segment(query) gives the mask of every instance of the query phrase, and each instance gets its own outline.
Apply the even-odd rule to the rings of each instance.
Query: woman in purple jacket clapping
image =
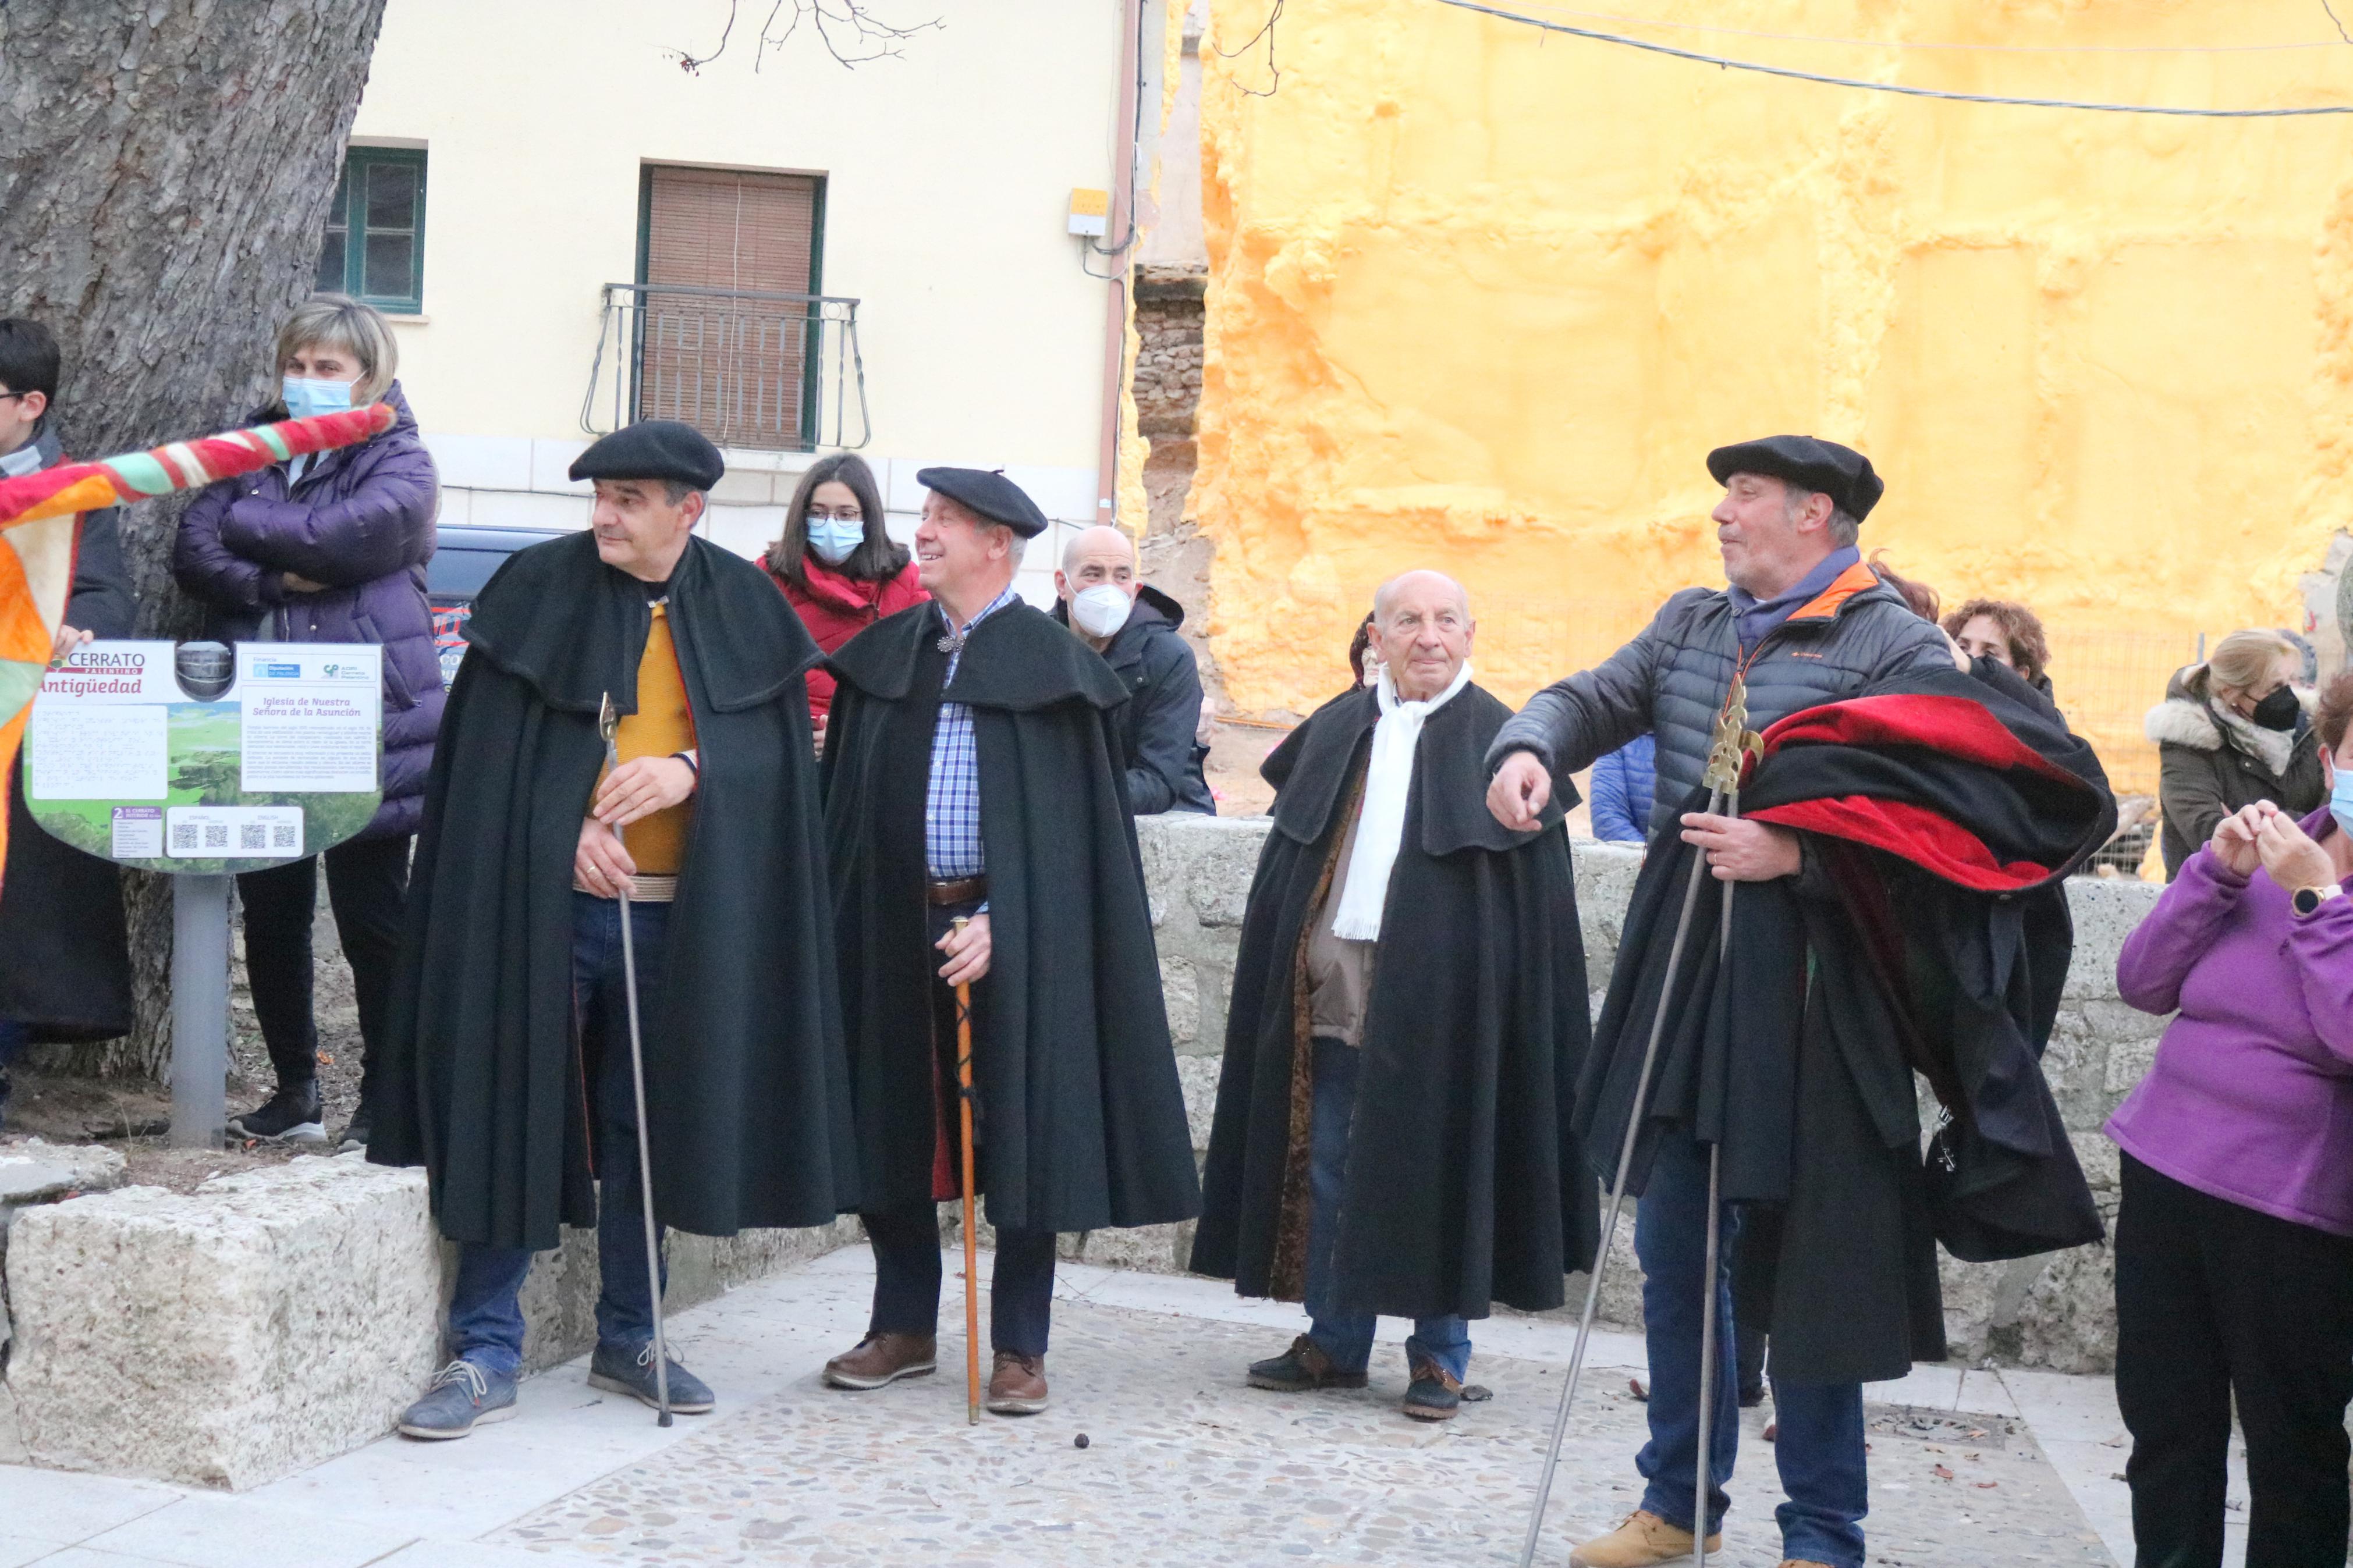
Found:
[[[2246,1561],[2267,1565],[2344,1564],[2348,1530],[2348,1436],[2342,1421],[2353,1390],[2353,904],[2344,887],[2353,876],[2353,674],[2341,674],[2323,693],[2316,727],[2332,802],[2300,823],[2266,801],[2226,816],[2121,951],[2118,989],[2129,1005],[2152,1014],[2180,1010],[2165,1033],[2151,1070],[2106,1126],[2121,1154],[2123,1197],[2115,1239],[2118,1398],[2134,1445],[2127,1469],[2139,1563],[2204,1568],[2222,1562],[2226,1457],[2234,1404],[2245,1437],[2252,1497]]]
[[[206,635],[224,640],[382,644],[384,685],[384,803],[362,835],[325,851],[327,890],[354,982],[363,1047],[371,1058],[385,1021],[408,877],[408,859],[444,700],[426,592],[425,565],[436,548],[437,471],[396,379],[397,349],[389,325],[377,310],[341,295],[318,294],[299,307],[279,331],[276,346],[283,401],[257,412],[258,420],[308,416],[385,401],[398,414],[394,428],[364,443],[220,482],[204,490],[183,516],[173,563],[180,587],[207,606]],[[324,1142],[312,998],[312,931],[317,856],[238,877],[250,990],[278,1082],[268,1102],[227,1123],[239,1136],[293,1142]],[[360,1104],[341,1142],[345,1151],[365,1146],[369,1115],[364,1077]]]

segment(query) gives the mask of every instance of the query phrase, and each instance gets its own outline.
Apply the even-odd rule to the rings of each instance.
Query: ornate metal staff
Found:
[[[1569,1366],[1553,1424],[1535,1503],[1519,1562],[1521,1568],[1532,1568],[1566,1426],[1581,1375],[1662,1036],[1673,983],[1683,959],[1700,890],[1709,871],[1704,853],[1694,856],[1633,1096]],[[1711,790],[1707,812],[1716,814],[1729,793],[1736,807],[1736,792],[1746,755],[1762,753],[1761,738],[1747,729],[1745,673],[1736,673],[1715,728],[1704,784]],[[1709,1467],[1708,1342],[1712,1339],[1718,1227],[1715,1201],[1716,1164],[1712,1149],[1707,1257],[1707,1305],[1704,1319],[1698,1509],[1694,1517],[1700,1555],[1704,1559]],[[1727,882],[1724,934],[1729,931],[1729,886]]]
[[[659,1236],[651,1183],[646,1085],[633,942],[630,881],[625,878],[617,884],[626,1001],[636,1113],[636,1130],[653,1331],[653,1349],[659,1426],[673,1426],[667,1380],[666,1345]],[[608,773],[618,768],[617,734],[619,717],[609,692],[603,694],[599,721]],[[615,837],[626,846],[620,827],[614,828]]]

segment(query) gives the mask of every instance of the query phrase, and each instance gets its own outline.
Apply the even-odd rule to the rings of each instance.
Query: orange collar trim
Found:
[[[1851,598],[1878,584],[1878,579],[1866,563],[1859,561],[1841,574],[1819,595],[1792,613],[1788,620],[1828,619],[1836,616]]]

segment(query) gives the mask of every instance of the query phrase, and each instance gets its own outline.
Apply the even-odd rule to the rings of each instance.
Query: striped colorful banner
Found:
[[[91,462],[68,463],[30,475],[0,480],[0,530],[195,489],[290,458],[360,443],[392,428],[397,416],[389,405],[379,405],[238,430]],[[57,608],[64,603],[71,563],[70,537],[54,542],[36,537],[46,531],[36,528],[15,543],[0,533],[0,780],[5,779],[19,746],[26,710],[49,658]],[[0,868],[5,868],[7,813],[0,810]]]
[[[397,417],[389,405],[378,404],[362,408],[278,422],[90,462],[69,463],[21,478],[0,479],[0,529],[40,519],[152,499],[258,469],[292,458],[356,444],[390,429]]]

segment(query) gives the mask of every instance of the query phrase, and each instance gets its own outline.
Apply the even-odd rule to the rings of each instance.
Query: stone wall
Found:
[[[1267,820],[1169,816],[1139,821],[1167,1005],[1197,1147],[1206,1149],[1240,923]],[[2122,941],[2154,903],[2158,889],[2134,881],[2079,879],[2069,885],[2078,942],[2064,1000],[2043,1064],[2102,1210],[2113,1220],[2116,1199],[2116,1152],[2097,1129],[2150,1064],[2164,1021],[2132,1010],[2115,993],[2115,965]],[[2073,1372],[2106,1371],[2113,1363],[2114,1318],[2109,1249],[2099,1246],[2003,1265],[1944,1264],[1947,1317],[1954,1356]],[[1580,916],[1596,1007],[1615,959],[1640,856],[1628,848],[1577,840],[1574,847]],[[1071,1254],[1144,1268],[1178,1268],[1189,1241],[1189,1226],[1079,1239]],[[1602,1305],[1603,1317],[1626,1327],[1641,1322],[1639,1277],[1631,1262],[1630,1215],[1622,1222]],[[1585,1282],[1581,1274],[1570,1281],[1569,1300],[1581,1304]]]
[[[356,1157],[305,1159],[209,1182],[190,1195],[140,1186],[19,1210],[8,1226],[5,1268],[13,1331],[0,1408],[0,1460],[238,1489],[259,1485],[382,1436],[442,1362],[442,1311],[454,1279],[454,1250],[437,1237],[421,1171],[378,1168]],[[669,1303],[675,1311],[855,1238],[854,1221],[817,1230],[750,1232],[730,1240],[673,1236]],[[539,1258],[523,1292],[528,1370],[552,1365],[590,1348],[596,1279],[595,1233],[570,1231],[561,1250]]]

